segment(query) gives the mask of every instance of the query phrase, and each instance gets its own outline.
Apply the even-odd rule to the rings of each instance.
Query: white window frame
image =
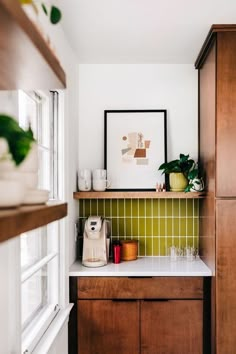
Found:
[[[61,306],[65,308],[65,265],[63,259],[65,244],[58,243],[58,252],[53,252],[42,259],[28,269],[22,272],[21,282],[25,282],[32,274],[34,274],[52,259],[58,256],[58,278],[59,284],[58,288],[59,290],[57,300],[53,305],[46,306],[39,314],[35,316],[30,325],[22,332],[22,353],[31,353],[34,349],[48,328],[59,311]],[[56,164],[57,169],[57,176],[53,175],[51,175],[51,186],[53,182],[55,187],[56,177],[59,176],[60,180],[58,179],[57,183],[52,195],[52,199],[56,199],[56,196],[62,197],[64,194],[64,156],[63,152],[64,148],[64,140],[62,132],[64,118],[63,111],[63,101],[64,97],[60,97],[60,102],[61,106],[59,111],[59,92],[54,92],[54,98],[56,95],[57,103],[51,106],[51,114],[55,109],[58,116],[58,121],[56,125],[54,125],[56,138],[57,142],[60,142],[57,147]],[[64,229],[65,227],[63,219],[62,221],[57,221],[59,235],[64,235]],[[53,288],[56,285],[52,283],[48,286]],[[52,136],[51,138],[53,145],[56,143]],[[41,97],[42,92],[38,92]],[[59,155],[61,159],[57,159]],[[50,294],[54,294],[52,290]],[[61,238],[65,241],[64,237]],[[63,96],[62,92],[60,96]]]

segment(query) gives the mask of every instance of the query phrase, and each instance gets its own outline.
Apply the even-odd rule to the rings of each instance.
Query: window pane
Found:
[[[47,275],[47,265],[40,270],[22,284],[22,326],[25,327],[29,322],[47,303]]]
[[[25,129],[28,129],[29,125],[30,125],[33,131],[35,139],[38,139],[38,118],[40,102],[37,98],[36,100],[36,95],[33,93],[28,94],[23,91],[19,91],[19,122],[21,127]]]
[[[22,329],[24,330],[25,328],[36,315],[40,313],[46,306],[58,304],[59,281],[58,266],[59,266],[58,255],[48,263],[48,264],[44,266],[27,280],[23,282],[22,287]]]
[[[59,237],[59,226],[57,221],[47,225],[44,227],[36,229],[21,235],[21,263],[22,271],[24,271],[41,259],[50,254],[57,252],[59,247],[58,241]]]
[[[51,172],[50,157],[50,151],[40,148],[39,149],[39,163],[40,167],[39,172],[39,188],[43,189],[50,190],[50,176]]]
[[[50,126],[51,120],[49,116],[49,102],[48,97],[44,97],[46,98],[42,98],[42,104],[41,106],[42,110],[41,114],[40,135],[39,143],[43,146],[47,148],[50,148],[51,144],[51,139],[50,135],[51,131],[51,127]]]
[[[21,264],[22,270],[26,269],[30,266],[34,264],[42,258],[46,256],[47,254],[47,237],[46,228],[40,228],[27,233],[22,234],[21,237]]]

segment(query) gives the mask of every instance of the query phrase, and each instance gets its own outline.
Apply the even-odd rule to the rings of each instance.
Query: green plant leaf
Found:
[[[193,184],[189,184],[185,189],[184,191],[186,192],[190,192],[190,191],[193,186]]]
[[[198,169],[195,169],[191,170],[188,174],[188,179],[191,180],[196,179],[194,178],[198,177]]]
[[[41,3],[41,6],[45,14],[48,15],[48,11],[44,3]]]
[[[19,165],[24,159],[27,155],[31,147],[33,140],[34,142],[33,133],[30,127],[26,132],[19,126],[18,122],[11,117],[6,115],[0,115],[0,136],[6,139],[8,143],[9,150],[16,164]]]
[[[181,153],[180,156],[180,161],[181,163],[187,161],[189,157],[189,155],[185,155]]]
[[[60,21],[62,16],[61,13],[61,12],[57,7],[53,6],[51,8],[50,16],[50,20],[52,24],[56,24]]]

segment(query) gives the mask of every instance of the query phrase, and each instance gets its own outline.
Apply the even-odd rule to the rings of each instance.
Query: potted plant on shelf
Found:
[[[162,172],[169,175],[169,179],[170,191],[177,192],[183,191],[187,192],[192,191],[202,191],[204,187],[202,178],[200,176],[200,172],[197,164],[194,160],[189,158],[189,155],[185,155],[181,153],[179,156],[179,159],[173,160],[169,162],[161,164],[158,169],[164,171]]]
[[[32,165],[32,161],[35,162],[35,152],[33,148],[35,140],[31,128],[25,131],[19,125],[17,121],[13,118],[4,114],[0,114],[0,197],[0,207],[11,207],[19,205],[23,202],[26,191],[26,184],[25,179],[30,176],[19,171],[19,170],[23,164]]]

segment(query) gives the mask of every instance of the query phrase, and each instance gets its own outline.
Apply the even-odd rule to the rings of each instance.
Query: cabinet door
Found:
[[[156,300],[152,301],[141,301],[141,354],[201,354],[203,351],[203,300],[175,300],[161,301]]]
[[[217,200],[216,205],[216,238],[217,258],[216,281],[216,296],[217,300],[216,307],[216,344],[217,348],[216,353],[221,354],[235,354],[236,350],[236,268],[236,257],[235,253],[236,245],[236,200]]]
[[[111,354],[115,353],[124,354],[139,354],[139,301],[105,300],[78,300],[78,354]]]
[[[236,148],[235,138],[236,134],[236,67],[235,63],[236,41],[236,32],[222,32],[217,34],[217,118],[216,157],[216,170],[217,174],[216,181],[216,197],[236,197],[236,186],[234,172],[236,169],[236,156],[235,152]]]

